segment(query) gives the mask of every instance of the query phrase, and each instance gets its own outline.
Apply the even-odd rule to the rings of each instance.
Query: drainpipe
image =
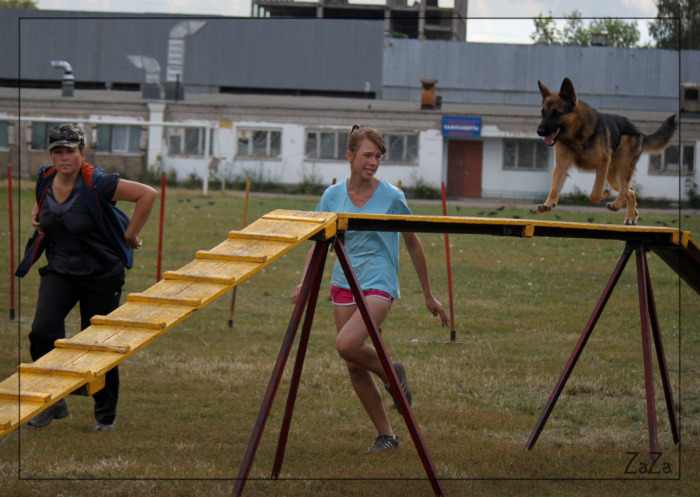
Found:
[[[73,97],[74,93],[74,81],[75,79],[73,73],[71,64],[69,62],[61,60],[55,60],[50,62],[53,68],[61,68],[65,71],[62,80],[62,97]]]

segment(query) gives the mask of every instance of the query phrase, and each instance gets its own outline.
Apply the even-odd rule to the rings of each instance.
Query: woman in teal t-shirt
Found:
[[[337,333],[336,347],[341,357],[346,361],[352,386],[366,410],[378,433],[372,446],[366,452],[374,452],[398,447],[398,437],[394,434],[382,402],[381,392],[373,378],[372,373],[379,377],[393,398],[389,383],[376,350],[367,340],[369,333],[361,316],[341,267],[336,260],[331,283],[331,289]],[[350,179],[327,188],[318,204],[317,211],[334,212],[411,215],[402,191],[375,176],[386,147],[381,134],[372,128],[354,125],[350,133],[346,155],[350,165]],[[395,232],[350,231],[345,233],[345,247],[375,323],[379,327],[388,315],[394,299],[400,297],[398,274],[399,252],[399,235]],[[418,276],[428,309],[434,315],[440,317],[443,326],[448,325],[449,321],[442,305],[433,295],[431,291],[425,254],[417,234],[404,232],[403,238]],[[411,403],[411,394],[407,384],[404,368],[400,362],[394,362],[394,366],[407,399]],[[300,284],[293,290],[292,299],[295,303],[301,289]]]

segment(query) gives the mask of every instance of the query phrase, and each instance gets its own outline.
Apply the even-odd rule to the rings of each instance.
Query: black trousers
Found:
[[[108,278],[78,277],[64,275],[50,271],[45,267],[38,270],[41,276],[37,306],[31,331],[29,335],[31,355],[33,362],[52,350],[57,339],[65,338],[65,318],[76,304],[80,303],[81,331],[90,325],[90,319],[95,315],[106,315],[118,308],[125,277],[123,269],[119,274]],[[105,374],[105,387],[93,395],[95,406],[94,410],[96,421],[106,424],[112,424],[116,416],[119,388],[119,377],[118,368],[116,367]]]

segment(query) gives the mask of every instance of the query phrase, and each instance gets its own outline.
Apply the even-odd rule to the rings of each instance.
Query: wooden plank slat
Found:
[[[236,277],[221,277],[209,274],[198,273],[179,271],[167,271],[163,273],[163,279],[178,280],[183,280],[196,282],[213,283],[228,285],[232,285],[236,281]]]
[[[201,298],[191,298],[175,297],[160,295],[150,295],[143,293],[132,293],[127,296],[127,301],[132,302],[137,302],[155,304],[160,304],[181,305],[185,306],[196,307],[201,304]]]
[[[42,403],[48,403],[52,398],[51,394],[46,392],[26,391],[21,391],[2,388],[0,391],[0,399],[6,399]]]
[[[82,370],[72,369],[64,366],[44,365],[38,365],[35,363],[23,363],[18,366],[18,372],[23,373],[45,374],[83,378],[87,378],[91,376],[92,372],[88,370]]]
[[[275,241],[275,242],[292,243],[296,242],[299,238],[296,236],[292,236],[279,234],[258,232],[242,231],[233,230],[228,233],[228,239],[252,240]]]
[[[91,318],[91,324],[96,325],[119,326],[138,328],[143,328],[153,330],[159,330],[164,329],[167,325],[167,323],[163,321],[144,321],[119,317],[102,316],[96,315]]]
[[[125,354],[132,350],[130,346],[113,345],[101,343],[94,343],[86,342],[70,339],[60,339],[55,342],[55,347],[62,348],[75,349],[105,352],[113,352],[121,354]]]
[[[263,263],[267,261],[267,255],[256,256],[245,254],[232,254],[203,250],[195,252],[195,257],[198,259],[207,259],[227,261],[236,261],[258,263]]]
[[[322,218],[305,217],[301,217],[292,215],[277,214],[272,213],[262,216],[262,219],[273,220],[287,221],[300,222],[305,222],[319,224],[326,222],[326,220]]]

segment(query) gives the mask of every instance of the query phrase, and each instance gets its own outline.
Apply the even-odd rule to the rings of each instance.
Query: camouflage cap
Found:
[[[71,148],[75,148],[85,144],[84,137],[84,133],[80,127],[75,124],[69,123],[57,125],[51,128],[48,134],[48,150],[50,151],[54,148],[61,146]]]

